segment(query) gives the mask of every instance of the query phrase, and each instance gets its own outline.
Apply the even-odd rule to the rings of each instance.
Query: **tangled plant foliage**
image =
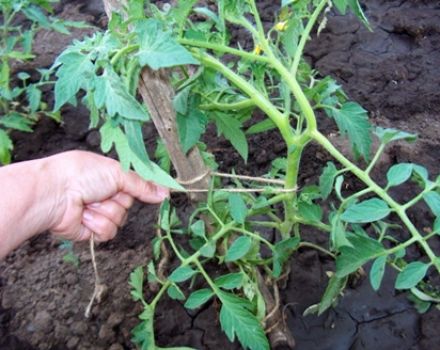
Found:
[[[16,72],[12,63],[17,61],[22,62],[31,61],[35,56],[33,52],[33,43],[35,35],[42,30],[54,30],[67,35],[69,34],[69,27],[83,28],[88,26],[82,22],[62,20],[48,15],[53,13],[53,4],[59,0],[0,0],[0,16],[1,20],[0,29],[0,163],[7,164],[11,161],[11,152],[13,148],[13,144],[9,135],[11,131],[16,130],[24,132],[32,132],[32,127],[43,114],[56,120],[60,119],[59,113],[49,111],[47,103],[42,100],[42,87],[53,84],[49,79],[49,70],[42,68],[33,73],[39,75],[39,80],[35,81],[27,71]]]
[[[59,56],[53,68],[57,74],[55,110],[75,100],[78,92],[82,91],[82,102],[90,109],[91,125],[100,129],[102,150],[107,153],[114,146],[125,169],[133,168],[143,177],[178,190],[183,189],[169,174],[171,161],[159,147],[160,167],[150,160],[144,146],[142,125],[149,120],[149,112],[135,97],[140,73],[145,66],[153,70],[174,67],[170,72],[175,92],[174,104],[182,149],[187,152],[194,147],[200,148],[208,165],[215,171],[216,164],[201,140],[208,123],[213,123],[246,162],[248,155],[247,136],[277,129],[286,145],[286,157],[274,160],[272,168],[265,178],[280,181],[284,186],[284,192],[273,182],[251,182],[252,188],[259,188],[261,192],[233,192],[220,188],[221,181],[214,175],[207,198],[183,224],[168,201],[161,206],[157,238],[153,241],[154,260],[149,263],[146,271],[140,266],[131,275],[132,296],[144,306],[133,340],[143,349],[161,349],[155,343],[153,319],[157,304],[165,293],[171,298],[183,301],[186,308],[196,309],[215,298],[220,305],[220,326],[231,341],[238,340],[245,349],[268,349],[269,318],[273,312],[269,307],[261,286],[269,286],[276,297],[277,282],[286,278],[289,258],[301,247],[313,248],[335,259],[335,267],[321,301],[306,311],[321,314],[337,302],[350,276],[368,262],[372,262],[369,276],[373,289],[379,289],[387,265],[398,271],[395,288],[407,291],[422,312],[440,301],[440,293],[429,282],[440,270],[440,261],[430,244],[440,232],[440,176],[434,182],[424,167],[410,163],[395,164],[375,182],[370,175],[388,144],[399,140],[414,141],[417,136],[403,131],[371,127],[366,110],[348,98],[336,81],[329,77],[322,77],[307,64],[303,57],[304,47],[316,25],[320,31],[325,23],[325,16],[332,7],[343,14],[350,10],[368,27],[368,22],[357,0],[284,0],[272,28],[264,27],[254,0],[223,0],[199,4],[195,0],[179,1],[177,5],[159,8],[148,1],[132,0],[127,2],[126,13],[113,13],[107,31],[74,43]],[[335,159],[323,168],[318,184],[302,187],[296,191],[303,149],[312,142],[318,144]],[[347,137],[352,147],[354,162],[341,153],[317,127],[317,111],[334,120],[341,134]],[[408,211],[419,202],[425,202],[433,214],[433,226],[423,232],[408,218]],[[420,191],[407,203],[400,203],[391,196],[390,189],[409,181],[415,182]],[[306,228],[328,236],[328,245],[320,246],[304,240],[300,234]],[[345,193],[344,186],[347,176],[356,177],[364,187],[356,193]],[[243,27],[249,35],[244,42],[231,42],[231,27]],[[167,260],[169,248],[178,262],[168,275],[164,268],[164,255]],[[410,261],[405,250],[415,244],[423,254],[419,261]],[[144,295],[145,276],[159,290],[154,297]],[[244,180],[233,176],[232,185],[243,189]],[[379,140],[379,146],[375,154],[371,154],[373,136]],[[255,120],[253,111],[260,109],[266,117]],[[275,232],[273,239],[264,234],[268,228]],[[210,266],[218,264],[214,273]]]

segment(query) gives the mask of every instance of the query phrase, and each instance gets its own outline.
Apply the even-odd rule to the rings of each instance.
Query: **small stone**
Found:
[[[78,283],[78,277],[76,273],[70,273],[66,275],[65,279],[68,285],[74,285]]]
[[[79,338],[75,336],[71,338],[70,338],[67,343],[66,345],[68,349],[71,349],[76,348],[79,342]]]
[[[114,340],[115,336],[115,333],[112,328],[105,324],[100,328],[98,336],[100,340],[106,340],[106,342],[110,342]]]
[[[116,344],[112,344],[108,350],[124,350],[123,346],[119,344],[115,343]]]
[[[33,322],[34,325],[36,330],[47,332],[51,331],[53,327],[52,318],[50,314],[46,311],[45,310],[43,311],[39,311],[36,315]]]
[[[107,325],[112,328],[117,326],[120,325],[124,318],[124,315],[120,313],[112,313],[109,317],[107,321]]]
[[[86,323],[82,322],[83,321],[79,321],[72,324],[71,329],[72,333],[76,335],[84,335],[87,331],[87,327]]]

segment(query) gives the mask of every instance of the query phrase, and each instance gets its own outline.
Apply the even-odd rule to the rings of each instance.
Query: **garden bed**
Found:
[[[131,300],[127,280],[130,273],[136,266],[146,265],[151,253],[151,240],[155,233],[156,207],[137,204],[131,211],[129,220],[114,241],[99,245],[96,252],[101,276],[109,289],[104,302],[94,307],[91,319],[84,319],[84,312],[93,288],[93,272],[87,244],[75,244],[74,252],[79,258],[79,267],[63,262],[66,251],[59,248],[60,243],[46,234],[25,244],[0,263],[0,349],[132,349],[130,330],[137,324],[140,307]],[[388,150],[381,167],[385,169],[396,162],[413,162],[423,165],[433,174],[439,174],[440,88],[440,8],[431,1],[399,1],[369,0],[365,10],[375,32],[370,33],[353,16],[330,16],[325,30],[307,46],[307,54],[313,66],[323,74],[335,77],[351,98],[369,110],[374,124],[419,133],[417,145],[396,144]],[[352,282],[338,306],[320,316],[302,316],[303,310],[320,300],[327,282],[326,271],[333,269],[333,262],[315,251],[300,249],[291,261],[291,271],[287,287],[282,291],[283,313],[297,343],[297,349],[435,349],[439,343],[440,312],[434,308],[420,316],[404,294],[394,291],[394,274],[388,270],[380,290],[376,294],[364,276]],[[190,313],[178,302],[166,298],[159,305],[155,322],[158,343],[165,345],[185,345],[200,349],[240,349],[239,345],[230,343],[220,329],[216,304],[212,301],[198,311]],[[73,149],[99,150],[99,133],[95,130],[89,131],[87,110],[70,107],[64,110],[62,126],[50,120],[43,120],[32,135],[16,135],[15,161],[31,159]],[[232,166],[242,174],[264,174],[273,159],[285,153],[277,134],[263,134],[250,139],[250,158],[246,166],[224,140],[211,137],[209,146],[215,154],[223,171],[231,171]],[[104,16],[100,1],[95,0],[81,6],[82,1],[67,1],[59,10],[70,19],[85,19],[96,24],[102,23]],[[305,184],[315,181],[319,175],[318,171],[331,157],[313,144],[307,149],[299,183]],[[58,53],[46,51],[48,37],[42,35],[36,43],[42,62],[49,64]],[[426,226],[430,215],[424,206],[409,214],[418,227]],[[304,233],[308,241],[325,242],[326,236],[311,231]],[[259,1],[269,18],[274,11],[273,2]],[[146,133],[151,151],[155,145],[153,126],[149,126]],[[410,192],[401,190],[393,195],[398,200],[409,200]],[[173,200],[183,211],[188,204],[181,196]],[[437,237],[435,248],[440,251],[440,241]],[[413,247],[410,253],[415,256],[420,253]]]

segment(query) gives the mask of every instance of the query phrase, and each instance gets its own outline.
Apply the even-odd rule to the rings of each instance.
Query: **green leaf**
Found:
[[[111,117],[118,115],[130,120],[147,121],[149,120],[149,115],[147,111],[129,92],[123,81],[111,68],[105,70],[103,74],[95,79],[96,88],[95,93],[95,102],[99,109],[104,105],[105,105],[108,115]]]
[[[375,131],[376,136],[379,138],[382,143],[386,144],[393,141],[404,140],[408,142],[413,142],[417,140],[417,135],[415,134],[411,134],[406,132],[391,128],[386,129],[386,128],[377,127]]]
[[[433,227],[433,232],[439,234],[440,234],[440,217],[437,217],[435,220]]]
[[[188,298],[184,306],[189,309],[195,309],[199,307],[208,301],[214,294],[212,290],[210,289],[201,289],[192,293]]]
[[[412,262],[406,266],[399,274],[396,279],[395,288],[398,289],[409,289],[416,286],[425,276],[430,266],[431,265],[420,262]]]
[[[364,24],[370,31],[371,29],[368,20],[364,13],[360,4],[358,0],[346,0],[348,5],[353,12]]]
[[[346,13],[347,8],[348,4],[347,5],[347,0],[333,0],[333,2],[335,6],[342,15],[345,15]]]
[[[336,215],[333,215],[330,220],[331,224],[331,241],[334,248],[339,249],[340,247],[347,246],[352,247],[351,242],[347,239],[346,235],[346,231],[341,221],[340,216]]]
[[[143,162],[148,164],[150,161],[146,149],[142,132],[142,125],[139,121],[131,120],[126,119],[124,122],[124,128],[127,140],[130,148],[135,155]]]
[[[387,260],[387,256],[384,255],[379,257],[373,262],[369,275],[370,282],[372,287],[375,291],[378,291],[380,287],[384,275],[385,269],[385,265]]]
[[[240,224],[244,224],[246,217],[248,213],[248,209],[241,195],[237,193],[230,193],[228,197],[228,199],[229,211],[231,216],[236,222]]]
[[[277,278],[281,275],[282,270],[283,266],[287,261],[291,255],[298,247],[300,242],[300,238],[296,237],[290,237],[292,238],[285,239],[275,244],[273,252],[273,276]]]
[[[230,273],[219,277],[215,279],[214,283],[220,288],[230,290],[234,289],[239,288],[243,285],[243,274],[241,273]]]
[[[322,209],[319,205],[309,203],[302,201],[301,200],[298,204],[298,210],[300,215],[306,220],[312,222],[320,222],[322,219],[323,214]]]
[[[322,174],[319,179],[319,185],[322,199],[327,199],[331,192],[332,191],[334,182],[337,175],[337,169],[333,162],[328,162]]]
[[[230,141],[233,146],[238,152],[245,161],[247,161],[248,155],[248,144],[244,133],[241,128],[243,124],[238,120],[231,116],[221,113],[217,113],[215,120],[217,127],[220,133],[223,134],[226,139]]]
[[[176,285],[174,284],[167,289],[167,293],[170,298],[174,300],[185,300],[185,296],[181,289]]]
[[[72,99],[86,82],[89,79],[93,76],[95,68],[88,55],[81,54],[76,52],[70,52],[61,55],[56,61],[55,65],[61,65],[57,70],[56,75],[58,78],[55,84],[55,102],[54,111],[58,111],[61,107]]]
[[[160,22],[154,19],[148,19],[144,20],[140,20],[135,23],[135,31],[137,34],[140,47],[139,53],[137,55],[140,65],[143,66],[147,65],[155,70],[168,67],[190,64],[198,64],[198,61],[194,59],[192,55],[182,46],[176,42],[171,33],[162,30]]]
[[[210,242],[206,242],[200,249],[200,254],[204,257],[210,258],[214,257],[216,250],[216,246],[215,242],[209,241]]]
[[[251,135],[264,132],[275,129],[276,127],[275,123],[270,119],[264,119],[264,120],[253,125],[244,132],[248,135]]]
[[[32,113],[35,113],[39,108],[41,100],[42,93],[40,89],[35,85],[37,84],[30,84],[26,90],[26,93],[29,104],[30,109]]]
[[[397,186],[405,182],[411,177],[413,170],[413,164],[407,163],[403,163],[394,165],[388,170],[387,175],[388,185],[389,187],[393,186]]]
[[[184,282],[192,277],[196,274],[197,274],[197,271],[193,270],[190,266],[183,266],[176,269],[175,269],[169,277],[169,280],[176,283]]]
[[[430,192],[423,194],[423,198],[426,203],[436,217],[440,217],[440,195],[439,193],[434,191],[430,191]]]
[[[342,105],[341,109],[327,109],[328,114],[334,118],[342,135],[347,134],[354,150],[358,152],[366,159],[370,157],[371,143],[372,143],[370,130],[371,126],[368,120],[368,115],[366,110],[356,103],[352,102],[347,102]]]
[[[6,115],[7,116],[0,117],[0,125],[4,126],[5,128],[17,130],[25,132],[32,132],[32,130],[31,126],[33,125],[33,121],[30,120],[26,118],[20,114],[15,112],[12,112]]]
[[[336,274],[340,279],[355,271],[368,261],[377,257],[383,254],[385,250],[381,243],[366,236],[347,232],[346,234],[351,246],[346,246],[340,247],[341,254],[336,259]]]
[[[225,257],[225,262],[230,262],[238,260],[245,256],[249,251],[251,247],[252,243],[252,239],[250,237],[246,236],[241,236],[235,240],[231,245],[228,250]]]
[[[156,273],[155,267],[153,261],[150,261],[147,266],[147,278],[149,283],[159,282],[159,280]]]
[[[218,296],[222,304],[220,315],[220,322],[223,330],[226,334],[229,340],[234,342],[236,335],[244,349],[259,350],[270,350],[269,344],[264,331],[259,321],[250,311],[251,305],[244,299],[229,293],[219,291]]]
[[[201,136],[205,131],[207,120],[206,115],[202,112],[196,109],[192,109],[185,115],[178,113],[177,116],[177,123],[179,135],[180,142],[182,146],[184,153],[186,153],[195,145],[199,142]]]
[[[4,164],[9,164],[11,160],[11,152],[13,148],[13,146],[12,141],[8,135],[4,130],[0,129],[0,163]]]
[[[346,222],[353,223],[367,223],[377,221],[382,219],[388,216],[391,211],[387,204],[383,200],[376,198],[372,198],[356,204],[350,205],[344,212],[341,216],[341,219]]]
[[[39,7],[34,5],[30,5],[21,9],[22,13],[30,20],[34,22],[38,23],[38,25],[44,28],[49,29],[51,25],[47,17]]]
[[[318,316],[322,314],[331,307],[337,298],[341,293],[345,287],[348,277],[339,278],[334,274],[330,279],[323,296],[319,304],[318,312]]]
[[[202,220],[198,220],[192,224],[190,228],[191,228],[191,231],[195,236],[203,238],[206,238],[205,231],[205,222]]]
[[[130,274],[129,283],[132,288],[133,288],[131,292],[134,301],[143,300],[143,288],[144,276],[143,269],[140,265]]]

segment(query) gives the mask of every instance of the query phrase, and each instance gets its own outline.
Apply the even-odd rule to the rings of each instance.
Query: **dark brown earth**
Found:
[[[102,278],[110,288],[104,301],[93,309],[92,319],[85,319],[83,314],[93,288],[93,274],[87,244],[75,244],[74,251],[80,260],[79,268],[63,262],[64,251],[59,248],[60,243],[46,234],[26,243],[0,263],[0,349],[135,349],[130,340],[130,331],[136,323],[140,307],[130,300],[127,278],[134,267],[146,264],[150,255],[156,207],[138,204],[132,209],[129,221],[114,241],[98,246],[97,258]],[[369,110],[375,124],[419,133],[420,139],[416,145],[398,144],[389,149],[383,167],[402,160],[423,164],[434,175],[439,173],[440,87],[440,7],[435,1],[407,0],[394,1],[370,0],[365,7],[374,31],[369,33],[353,16],[330,16],[326,29],[308,45],[307,55],[311,63],[324,75],[331,75],[343,85],[348,95]],[[440,343],[440,312],[434,309],[420,316],[403,294],[393,290],[394,276],[392,271],[387,271],[385,282],[378,293],[373,292],[366,278],[347,289],[344,297],[336,308],[319,317],[302,315],[305,308],[319,301],[326,285],[326,271],[333,269],[332,262],[314,251],[304,250],[296,254],[291,265],[292,270],[287,288],[282,293],[286,319],[297,341],[297,349],[313,350],[384,349],[437,349]],[[211,304],[194,314],[189,314],[179,303],[164,299],[159,308],[156,320],[157,339],[161,345],[186,345],[201,349],[239,349],[237,345],[230,344],[220,330],[215,305]],[[86,110],[65,109],[63,125],[57,125],[54,121],[43,120],[33,135],[16,135],[15,161],[31,159],[71,149],[99,150],[99,136],[95,130],[89,131]],[[219,140],[212,145],[223,170],[236,166],[244,172],[264,173],[273,158],[284,154],[278,138],[272,134],[252,138],[250,163],[245,167],[224,141]],[[99,26],[104,15],[99,0],[89,2],[68,1],[58,9],[69,19],[84,19]],[[301,179],[303,183],[315,181],[322,165],[331,158],[312,144],[306,153]],[[44,34],[38,38],[39,63],[48,65],[67,42],[66,38],[54,37]],[[413,217],[421,228],[430,218],[425,208],[420,207]],[[272,1],[259,1],[269,18],[275,8]],[[307,231],[306,238],[316,241],[326,240],[315,233]],[[147,131],[149,146],[154,146],[154,131],[150,127]],[[394,193],[399,198],[405,199],[410,193]],[[329,125],[327,121],[321,120],[321,126]]]

